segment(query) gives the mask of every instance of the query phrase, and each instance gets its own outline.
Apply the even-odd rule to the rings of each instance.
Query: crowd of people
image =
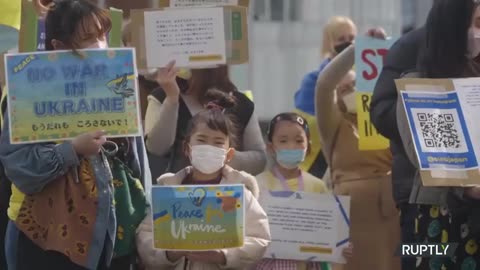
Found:
[[[390,140],[390,149],[367,151],[359,150],[354,62],[355,40],[360,34],[352,20],[346,17],[332,17],[323,30],[322,61],[318,69],[306,75],[294,99],[297,111],[281,112],[272,119],[264,139],[255,110],[256,104],[236,87],[229,76],[229,67],[225,65],[213,68],[185,70],[177,68],[174,60],[159,70],[139,70],[139,83],[144,134],[140,137],[110,138],[102,131],[84,133],[70,141],[24,144],[11,144],[5,88],[2,97],[2,127],[0,143],[1,179],[1,212],[9,217],[5,234],[5,256],[8,270],[56,269],[126,269],[257,269],[414,270],[467,270],[480,269],[478,206],[480,198],[480,188],[424,187],[420,179],[419,168],[408,125],[397,91],[394,80],[403,77],[430,78],[480,77],[480,2],[475,0],[435,0],[424,26],[402,36],[389,51],[375,89],[371,105],[371,119],[379,132]],[[121,175],[140,180],[147,195],[151,186],[241,184],[245,186],[245,238],[243,247],[201,252],[167,251],[154,248],[152,212],[145,201],[146,213],[140,220],[127,220],[119,214],[121,210],[112,183],[118,164],[129,169]],[[350,196],[350,242],[342,250],[346,264],[263,258],[271,240],[268,217],[260,199],[268,191],[324,193]],[[107,13],[87,0],[55,0],[45,12],[46,49],[50,51],[108,47],[106,40],[112,23]],[[460,243],[452,258],[401,258],[394,255],[400,243]],[[134,223],[135,244],[128,252],[119,252],[117,223]],[[363,35],[384,40],[388,33],[378,26]],[[69,216],[72,211],[83,212],[90,222],[84,223]],[[122,42],[129,47],[132,28],[126,24]],[[47,215],[57,223],[45,227],[35,221]]]

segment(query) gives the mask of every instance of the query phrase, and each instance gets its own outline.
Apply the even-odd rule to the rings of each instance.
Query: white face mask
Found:
[[[104,49],[108,48],[108,45],[106,40],[97,40],[96,42],[88,46],[87,49]]]
[[[357,113],[356,98],[355,91],[344,96],[343,97],[342,99],[346,107],[348,113]]]
[[[196,145],[191,147],[191,163],[194,168],[205,174],[210,174],[214,173],[218,171],[224,167],[227,153],[225,149],[208,145]]]
[[[477,57],[480,53],[480,29],[476,28],[470,28],[468,34],[468,49],[469,57],[473,59],[473,58]]]

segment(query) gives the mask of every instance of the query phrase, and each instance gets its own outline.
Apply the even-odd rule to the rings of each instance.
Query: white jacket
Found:
[[[188,262],[186,269],[185,266],[186,260],[183,258],[176,262],[172,263],[167,259],[165,250],[155,249],[153,243],[153,224],[151,214],[147,216],[137,230],[136,242],[139,255],[147,270],[173,269],[178,270],[182,270],[187,269],[191,270],[228,269],[247,269],[263,258],[263,256],[271,240],[267,216],[265,212],[258,202],[259,190],[256,179],[252,176],[244,172],[240,172],[226,166],[223,170],[223,176],[221,184],[244,184],[246,188],[245,197],[245,232],[244,247],[238,248],[226,249],[222,250],[226,258],[226,265],[222,266],[219,265]],[[189,166],[176,174],[164,174],[156,181],[161,185],[180,185],[187,175],[191,172],[192,168]]]

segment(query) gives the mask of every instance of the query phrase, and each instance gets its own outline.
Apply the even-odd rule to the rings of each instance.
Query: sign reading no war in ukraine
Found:
[[[154,244],[155,248],[170,250],[201,251],[240,247],[244,245],[244,185],[193,185],[191,186],[157,186],[152,188],[152,202],[154,233]]]
[[[70,139],[82,133],[91,131],[104,130],[109,137],[140,136],[140,126],[137,84],[136,79],[135,54],[133,49],[107,49],[105,50],[83,50],[75,54],[69,51],[42,52],[15,54],[9,54],[5,56],[10,132],[11,141],[15,144]]]

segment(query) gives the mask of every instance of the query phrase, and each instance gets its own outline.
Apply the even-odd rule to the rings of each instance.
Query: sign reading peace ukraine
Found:
[[[136,75],[135,54],[133,49],[120,49],[82,50],[75,53],[68,51],[62,51],[9,54],[5,56],[10,132],[11,143],[26,143],[70,139],[82,133],[90,131],[104,130],[109,137],[115,137],[136,136],[140,135],[140,119]]]
[[[154,244],[155,248],[171,250],[200,251],[242,247],[244,243],[244,185],[193,185],[191,186],[156,186],[152,188],[152,202],[154,233]]]

